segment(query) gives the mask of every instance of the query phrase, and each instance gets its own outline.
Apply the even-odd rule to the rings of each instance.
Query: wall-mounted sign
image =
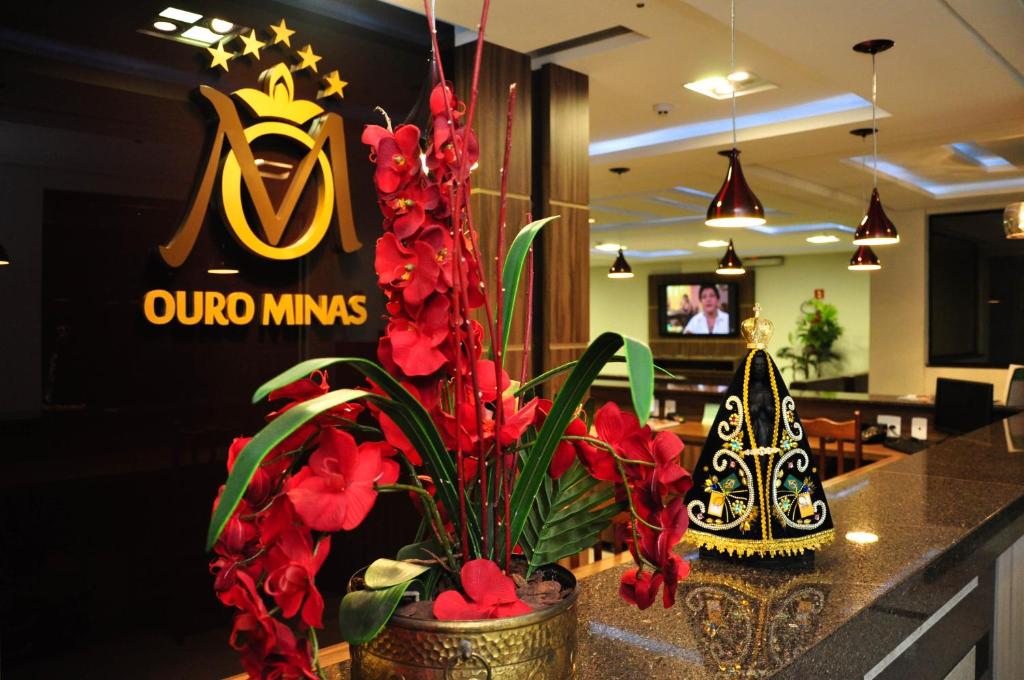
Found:
[[[205,84],[198,89],[201,96],[211,104],[218,120],[207,160],[201,168],[196,190],[186,215],[170,241],[158,249],[163,259],[170,267],[182,267],[194,247],[216,191],[224,225],[244,249],[256,257],[277,261],[296,260],[315,250],[336,222],[342,249],[348,254],[362,247],[355,230],[350,193],[343,118],[310,100],[297,98],[292,71],[317,70],[318,57],[310,45],[294,52],[299,61],[291,67],[281,61],[260,75],[262,89],[242,88],[227,95]],[[145,319],[156,325],[175,321],[184,325],[273,324],[362,324],[366,321],[365,296],[289,294],[256,296],[238,292],[150,290],[144,297]],[[302,155],[287,163],[259,157],[253,142],[276,138],[292,148],[302,148]],[[228,70],[228,61],[238,56],[224,48],[234,37],[207,48],[212,58],[211,67]],[[345,83],[334,70],[322,78],[324,85],[316,98],[341,97]],[[237,36],[244,44],[243,54],[260,58],[259,50],[267,45],[256,37],[255,29],[250,36]],[[282,24],[270,27],[272,43],[290,47],[290,36],[296,32]],[[315,206],[304,218],[296,208],[311,182],[315,188]],[[289,182],[276,207],[264,179]],[[245,119],[254,121],[246,127],[235,100],[244,106]]]

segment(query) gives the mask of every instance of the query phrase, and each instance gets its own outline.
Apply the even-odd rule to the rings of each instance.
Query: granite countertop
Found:
[[[684,542],[677,550],[691,561],[691,575],[681,584],[675,608],[663,609],[659,603],[641,612],[621,601],[617,593],[619,578],[627,564],[581,580],[579,678],[832,677],[861,677],[971,578],[964,564],[985,538],[1002,526],[1018,535],[1024,522],[1024,450],[1024,422],[1022,414],[942,443],[899,461],[826,486],[837,535],[836,542],[820,550],[810,567],[785,569],[743,566],[727,560],[700,558]],[[878,535],[875,543],[855,543],[845,537],[851,530]],[[898,606],[878,606],[881,601],[896,600]],[[1010,445],[1013,430],[1020,446]]]
[[[892,463],[825,485],[836,531],[836,542],[820,550],[809,566],[781,568],[742,565],[722,558],[701,558],[684,541],[676,550],[691,563],[690,576],[680,584],[675,607],[663,609],[659,599],[650,609],[639,611],[618,596],[619,578],[631,561],[580,580],[578,678],[688,680],[707,678],[860,678],[879,667],[879,662],[939,609],[977,583],[978,570],[1024,533],[1024,417],[1022,413]],[[881,677],[944,677],[948,660],[909,656],[897,660]],[[848,531],[877,535],[876,542],[860,543],[847,539]],[[957,636],[969,617],[950,617]],[[338,666],[338,677],[348,676],[348,663]]]

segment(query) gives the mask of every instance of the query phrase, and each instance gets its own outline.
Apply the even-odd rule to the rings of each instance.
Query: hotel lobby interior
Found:
[[[1024,679],[1024,40],[1024,3],[1019,0],[271,0],[45,1],[7,6],[0,21],[0,433],[0,673],[4,678],[273,679],[857,678]]]

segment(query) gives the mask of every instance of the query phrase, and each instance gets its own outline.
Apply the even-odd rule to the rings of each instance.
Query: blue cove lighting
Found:
[[[729,132],[732,128],[731,118],[723,118],[714,120],[665,128],[653,131],[590,143],[589,156],[600,156],[626,150],[663,144]],[[764,112],[743,115],[736,118],[736,129],[740,130],[845,112],[870,106],[870,102],[853,93],[849,93]]]

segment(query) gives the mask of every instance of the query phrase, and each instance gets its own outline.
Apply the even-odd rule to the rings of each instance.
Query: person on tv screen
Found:
[[[684,330],[684,334],[706,335],[711,334],[726,334],[730,333],[728,313],[720,309],[720,293],[715,285],[705,284],[699,287],[699,296],[701,311],[690,319]]]

